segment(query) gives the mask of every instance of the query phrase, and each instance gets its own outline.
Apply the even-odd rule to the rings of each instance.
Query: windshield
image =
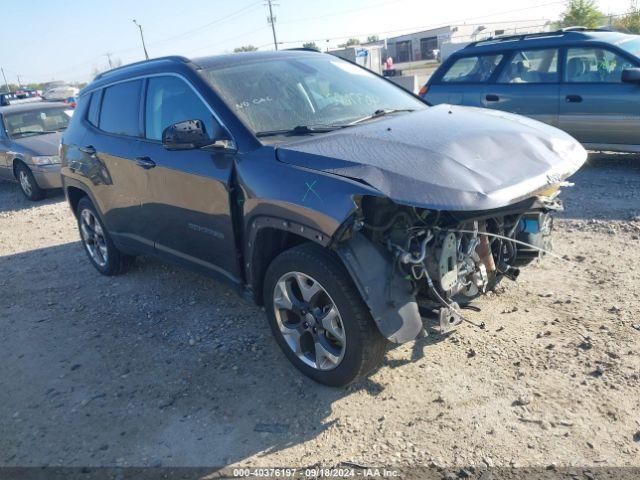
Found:
[[[39,110],[37,109],[5,114],[4,119],[6,130],[8,134],[11,138],[18,138],[62,131],[66,129],[69,123],[73,110],[62,108],[47,108]]]
[[[425,104],[408,93],[361,68],[329,55],[306,55],[308,56],[239,64],[221,68],[214,68],[204,71],[206,77],[226,102],[235,112],[255,133],[292,130],[301,126],[329,126],[345,125],[384,110],[414,110],[426,108]]]
[[[630,39],[619,43],[618,46],[629,53],[637,57],[640,57],[640,39],[638,36],[634,36]]]

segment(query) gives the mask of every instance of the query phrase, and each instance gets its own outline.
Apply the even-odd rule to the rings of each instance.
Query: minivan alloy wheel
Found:
[[[300,360],[310,367],[320,370],[331,370],[337,367],[344,358],[346,343],[346,335],[340,314],[336,305],[322,285],[316,280],[308,275],[298,272],[288,272],[281,277],[276,284],[273,293],[273,302],[276,321],[279,329],[289,347]]]
[[[81,211],[80,226],[83,242],[87,251],[94,262],[101,267],[105,267],[108,262],[108,252],[106,240],[102,227],[92,211],[86,208]]]
[[[18,174],[19,181],[22,189],[27,196],[31,196],[33,191],[32,185],[31,184],[30,179],[27,173],[24,169],[21,169]]]

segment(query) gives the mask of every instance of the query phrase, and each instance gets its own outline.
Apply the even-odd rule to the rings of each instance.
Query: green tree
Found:
[[[637,0],[632,0],[630,7],[627,13],[618,19],[614,20],[614,27],[618,30],[630,33],[636,34],[640,34],[640,10],[637,5]]]
[[[368,36],[366,41],[367,43],[371,43],[379,41],[379,36],[377,35],[370,35],[372,36]]]
[[[311,41],[312,42],[307,42],[303,43],[302,47],[307,49],[311,49],[315,50],[320,51],[320,49],[315,42]]]
[[[589,28],[596,28],[603,22],[604,16],[597,8],[595,0],[568,0],[566,4],[566,9],[561,18],[560,22],[560,26],[564,27],[581,26]]]
[[[243,52],[249,52],[256,51],[259,49],[258,48],[252,45],[247,45],[243,46],[234,48],[234,52],[236,53]]]
[[[360,40],[356,38],[349,38],[345,43],[337,45],[341,48],[350,47],[348,46],[360,45]]]

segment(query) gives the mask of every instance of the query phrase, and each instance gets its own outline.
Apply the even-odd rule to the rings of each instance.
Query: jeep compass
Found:
[[[431,312],[438,316],[443,332],[461,322],[460,308],[496,285],[504,277],[515,279],[521,267],[549,249],[553,212],[561,208],[558,194],[565,181],[586,159],[585,150],[570,136],[550,126],[509,113],[450,105],[433,106],[358,65],[316,51],[246,53],[194,59],[168,56],[122,67],[101,74],[80,93],[76,110],[61,146],[63,187],[78,223],[84,249],[93,266],[104,275],[123,273],[137,255],[153,255],[221,279],[264,308],[274,337],[288,359],[302,372],[319,382],[336,386],[348,384],[379,365],[388,342],[403,343],[425,334],[422,316]]]

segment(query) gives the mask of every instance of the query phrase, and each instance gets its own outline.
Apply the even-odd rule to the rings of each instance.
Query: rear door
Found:
[[[551,125],[558,126],[558,103],[560,83],[559,63],[559,49],[555,48],[542,49],[518,50],[511,53],[498,74],[495,83],[488,85],[482,98],[482,105],[488,108],[493,108],[527,116]]]
[[[92,93],[86,120],[88,124],[87,133],[78,147],[85,159],[81,163],[86,171],[80,172],[92,182],[92,191],[105,220],[108,230],[116,242],[137,247],[144,246],[152,249],[152,240],[144,237],[140,216],[141,199],[147,188],[146,170],[137,165],[142,135],[141,103],[142,99],[142,79],[118,83]]]
[[[230,183],[235,155],[202,149],[166,151],[161,142],[163,130],[170,125],[183,120],[201,120],[212,140],[221,137],[222,127],[195,88],[182,77],[168,75],[151,77],[147,80],[146,93],[145,122],[146,135],[140,154],[148,163],[148,189],[143,204],[143,220],[146,237],[153,238],[156,250],[175,259],[184,261],[222,275],[234,281],[240,276],[234,234],[230,212]]]
[[[623,145],[640,144],[640,88],[639,84],[621,83],[622,69],[638,66],[635,61],[623,54],[605,46],[589,46],[587,47],[570,47],[566,49],[564,74],[565,80],[560,92],[560,107],[559,126],[583,143],[598,145]]]
[[[482,106],[482,97],[486,84],[503,58],[503,54],[487,54],[483,55],[473,55],[457,57],[445,63],[443,69],[437,72],[429,83],[427,92],[424,97],[428,101],[433,104],[447,103],[457,105]]]

